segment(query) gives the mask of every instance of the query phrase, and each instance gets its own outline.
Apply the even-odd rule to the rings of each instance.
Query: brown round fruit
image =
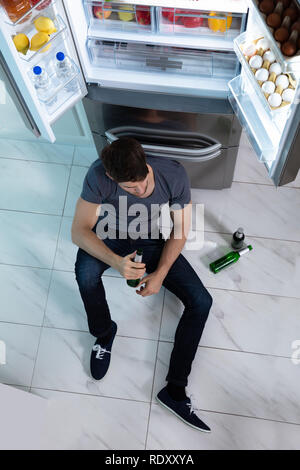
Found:
[[[281,27],[277,29],[274,34],[275,39],[281,43],[282,43],[288,40],[289,36],[289,32],[286,28],[282,27]]]
[[[272,13],[267,16],[267,20],[266,21],[268,25],[269,26],[273,28],[279,28],[281,24],[282,20],[280,15],[277,13]]]
[[[269,14],[273,12],[274,8],[274,4],[273,0],[264,0],[260,3],[259,7],[260,11],[265,14]]]

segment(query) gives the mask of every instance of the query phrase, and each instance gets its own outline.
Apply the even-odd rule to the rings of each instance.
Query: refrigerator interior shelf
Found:
[[[266,23],[265,19],[263,15],[260,11],[258,6],[259,4],[258,0],[253,0],[252,2],[254,13],[255,11],[255,17],[258,18],[258,22],[259,28],[262,33],[262,36],[264,36],[270,41],[273,52],[279,57],[280,61],[283,65],[284,71],[289,72],[294,72],[297,77],[300,77],[300,55],[296,55],[292,57],[288,57],[283,54],[278,46],[276,41],[273,35],[273,28],[270,28]],[[299,16],[300,14],[300,5],[299,8]]]
[[[25,24],[25,28],[28,23],[33,21],[37,16],[46,16],[53,17],[53,8],[57,0],[41,0],[38,2],[21,17],[17,21],[13,22],[7,15],[5,22],[11,26],[15,28],[22,28]]]
[[[61,17],[58,15],[52,19],[54,24],[57,31],[50,35],[49,40],[46,44],[43,44],[37,51],[31,51],[29,48],[25,56],[19,51],[19,56],[23,61],[27,62],[31,65],[37,62],[42,56],[46,55],[60,42],[64,41],[66,38],[67,29],[65,24]],[[26,29],[22,31],[29,39],[31,44],[32,37],[38,32],[32,22]]]
[[[251,85],[246,75],[239,75],[229,82],[229,100],[233,109],[244,129],[259,159],[264,162],[272,162],[276,157],[280,136],[281,134],[273,121],[269,121],[265,119],[261,104],[259,100],[255,99],[256,91],[251,93]]]
[[[196,49],[202,49],[210,51],[234,51],[232,39],[226,39],[222,37],[211,37],[202,35],[200,36],[174,35],[159,33],[144,33],[144,31],[139,31],[138,34],[132,34],[128,31],[118,31],[116,36],[116,32],[108,29],[100,31],[97,27],[89,28],[88,37],[114,41],[115,41],[117,36],[118,41],[125,42],[150,43],[155,45],[159,45],[175,47],[184,47]]]
[[[49,76],[53,89],[52,93],[48,95],[46,100],[40,100],[45,106],[46,112],[50,115],[52,115],[64,106],[64,112],[66,108],[64,105],[68,100],[76,96],[80,97],[82,92],[83,87],[80,78],[80,72],[79,68],[75,62],[70,58],[73,68],[73,73],[67,78],[63,81],[59,80],[56,74],[55,68],[52,62],[50,62],[49,68],[45,68]],[[32,68],[28,73],[30,79],[33,83],[33,76],[34,78]]]
[[[242,49],[244,44],[254,43],[259,37],[254,37],[248,33],[244,31],[239,37],[235,39],[234,44],[234,49],[244,70],[257,93],[257,97],[259,98],[264,109],[268,116],[268,119],[273,119],[276,114],[280,113],[280,117],[285,122],[288,116],[290,105],[287,105],[273,109],[270,106],[258,82],[255,77],[247,60],[244,54]],[[271,50],[273,51],[277,62],[282,66],[283,66],[277,51],[272,48]],[[295,84],[294,91],[297,87],[297,82],[294,78],[292,74],[288,74],[287,77],[290,77],[292,81]]]

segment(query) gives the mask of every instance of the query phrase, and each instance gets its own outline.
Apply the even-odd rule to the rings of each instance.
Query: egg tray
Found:
[[[292,102],[282,101],[281,105],[277,107],[272,107],[268,100],[269,94],[264,93],[261,87],[262,86],[256,78],[255,76],[256,70],[250,66],[249,61],[250,57],[246,56],[243,52],[243,47],[245,44],[249,44],[248,40],[247,42],[240,44],[241,51],[249,69],[251,72],[255,81],[259,87],[269,107],[272,111],[276,111],[281,110],[292,104]],[[282,74],[288,76],[289,84],[288,88],[295,90],[297,86],[297,82],[289,72],[282,72]],[[270,50],[273,52],[271,48],[265,49],[261,49],[257,51],[257,55],[263,56],[265,52]],[[255,46],[260,39],[265,39],[261,37],[251,41]],[[271,66],[270,62],[269,65],[265,64],[262,68],[266,68],[269,72],[270,64]],[[280,93],[282,96],[284,89]],[[264,61],[264,63],[266,62],[268,61]],[[269,76],[268,78],[270,78],[270,74]],[[276,75],[275,78],[276,81]]]
[[[274,36],[275,29],[267,24],[266,19],[268,15],[260,11],[260,5],[263,0],[253,0],[252,3],[254,10],[256,13],[261,24],[260,26],[263,30],[269,40],[273,43],[279,54],[283,63],[284,61],[284,69],[287,71],[296,73],[298,77],[300,73],[300,49],[298,46],[298,51],[296,51],[294,55],[288,56],[283,53],[281,49],[281,43],[276,40]],[[292,22],[300,21],[300,4],[295,0],[291,0],[291,4],[298,9],[298,19]],[[288,29],[290,35],[291,31],[291,24],[287,29]],[[277,3],[274,3],[274,9]],[[300,33],[298,39],[298,41],[300,37]],[[282,16],[282,21],[284,18]]]

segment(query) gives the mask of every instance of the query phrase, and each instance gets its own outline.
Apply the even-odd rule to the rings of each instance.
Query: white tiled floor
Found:
[[[0,381],[58,402],[69,411],[69,422],[57,426],[65,449],[300,449],[300,366],[292,363],[293,342],[300,339],[300,177],[285,188],[275,188],[243,136],[232,188],[221,191],[193,190],[193,200],[205,205],[205,238],[203,249],[184,252],[215,300],[198,349],[189,380],[188,393],[195,397],[199,416],[213,429],[211,434],[200,433],[184,424],[155,402],[155,395],[164,384],[175,331],[182,309],[181,303],[163,288],[158,295],[143,299],[127,288],[119,273],[111,269],[105,271],[104,282],[112,315],[118,325],[109,372],[101,382],[94,381],[89,374],[89,358],[94,339],[89,333],[84,309],[74,275],[74,264],[77,248],[70,242],[70,231],[75,204],[87,168],[97,156],[93,148],[17,142],[0,142],[0,188],[0,281],[1,289],[0,338],[7,344],[7,364],[0,367]],[[231,233],[240,225],[244,226],[248,242],[253,245],[253,251],[236,265],[216,275],[209,272],[208,263],[229,250]]]

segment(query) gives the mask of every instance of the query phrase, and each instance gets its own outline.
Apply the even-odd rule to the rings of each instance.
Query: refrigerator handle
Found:
[[[215,157],[215,153],[222,148],[222,144],[214,139],[205,136],[201,136],[205,138],[207,142],[213,142],[213,144],[203,148],[193,149],[183,147],[179,148],[175,147],[166,147],[162,146],[152,145],[143,144],[143,147],[147,154],[153,154],[153,152],[157,155],[159,154],[168,157],[168,158],[181,157],[186,160],[188,160],[194,157],[198,158],[203,156],[204,158],[212,153]],[[116,141],[118,137],[109,131],[105,131],[105,135],[109,143]],[[162,131],[160,135],[167,135],[171,137],[171,133],[169,130],[167,134]],[[188,133],[181,133],[186,137],[188,136]],[[147,129],[149,134],[151,133],[151,129]],[[144,129],[139,128],[139,132]],[[156,130],[154,134],[158,134]],[[174,134],[178,136],[178,132]],[[115,128],[114,131],[118,131]],[[196,136],[200,137],[200,134]]]
[[[175,159],[179,161],[194,162],[198,163],[199,164],[211,160],[220,156],[221,154],[221,150],[217,150],[217,151],[211,154],[212,153],[199,157],[193,157],[181,155],[174,155],[157,152],[153,151],[146,151],[147,155],[155,157],[160,157],[172,159],[174,160]]]
[[[115,141],[119,139],[113,134],[108,131],[106,131],[105,134],[105,136],[109,144],[110,144]]]
[[[20,114],[23,120],[26,127],[33,132],[36,137],[40,137],[41,133],[26,103],[23,98],[11,72],[6,63],[6,62],[0,50],[0,67],[2,70],[6,79],[5,84],[8,90],[8,92]]]

